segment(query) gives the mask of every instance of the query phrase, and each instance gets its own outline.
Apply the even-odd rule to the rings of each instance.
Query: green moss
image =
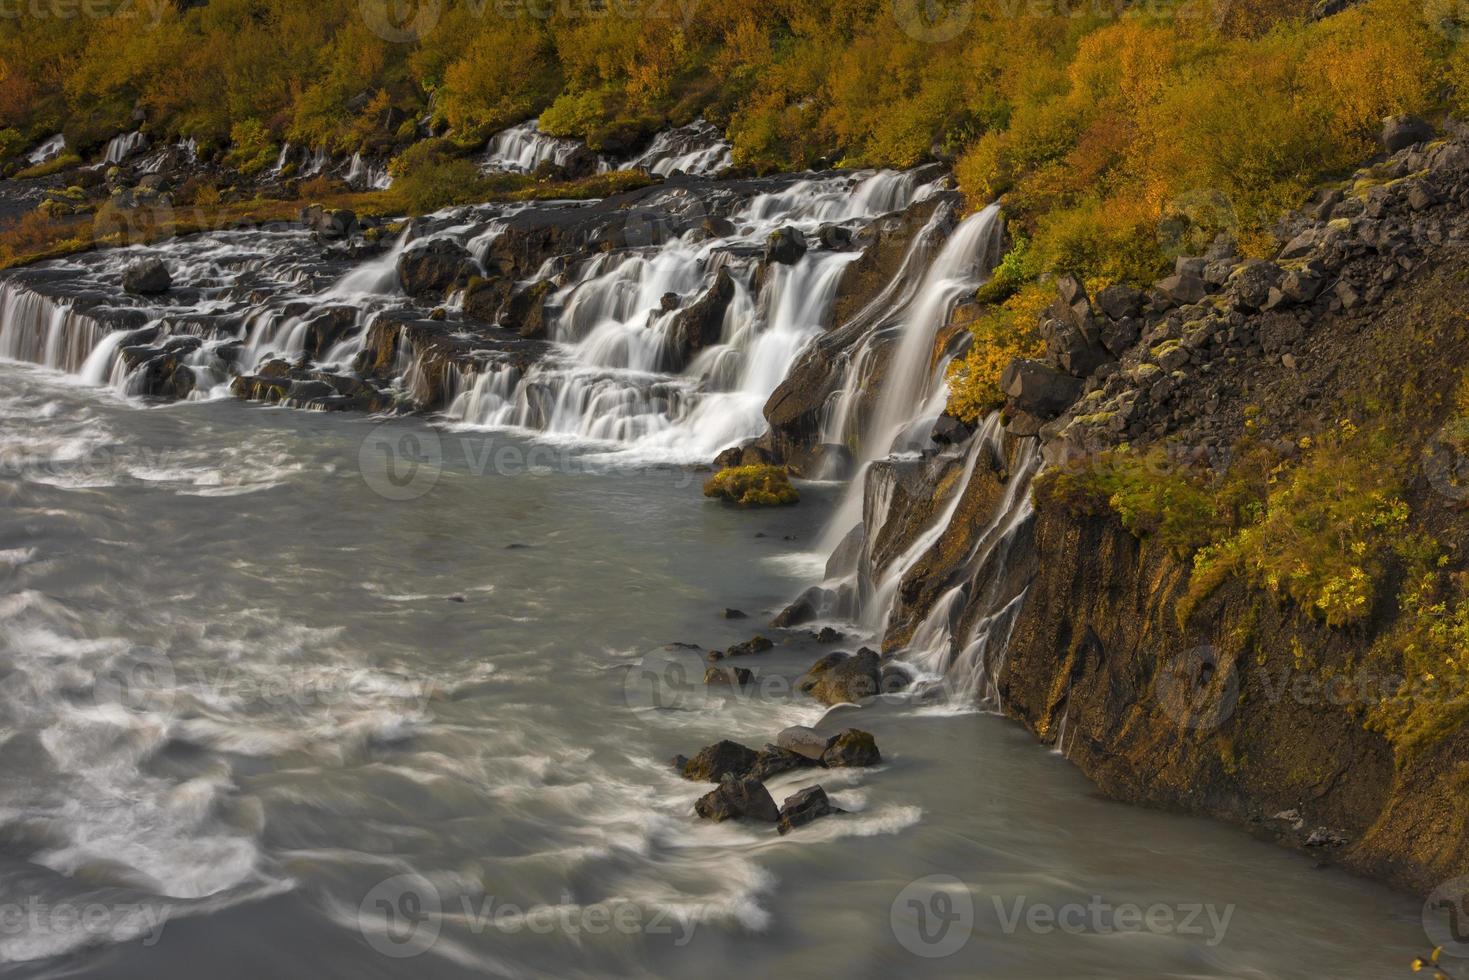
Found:
[[[724,500],[742,507],[788,506],[799,502],[799,494],[790,482],[788,471],[783,467],[764,465],[727,468],[706,481],[703,490],[705,496]]]

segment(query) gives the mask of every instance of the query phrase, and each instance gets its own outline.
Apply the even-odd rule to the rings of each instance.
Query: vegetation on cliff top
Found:
[[[65,131],[70,149],[90,157],[107,138],[142,126],[157,137],[193,136],[207,157],[228,156],[244,172],[259,171],[283,141],[340,151],[398,155],[426,131],[448,135],[458,153],[480,148],[489,132],[539,114],[547,131],[581,137],[613,155],[630,151],[658,129],[705,115],[727,129],[738,163],[762,170],[793,169],[819,163],[908,166],[933,157],[955,159],[961,187],[976,205],[1004,193],[1012,220],[1034,243],[1034,269],[1077,272],[1089,281],[1151,278],[1175,250],[1186,250],[1222,228],[1236,229],[1247,243],[1319,178],[1364,158],[1383,115],[1457,103],[1466,65],[1453,16],[1418,0],[1368,0],[1332,17],[1310,21],[1308,0],[1159,0],[1146,4],[1051,5],[979,0],[930,5],[882,0],[669,3],[487,4],[458,0],[420,7],[406,24],[391,21],[384,5],[328,0],[306,6],[286,0],[212,0],[203,6],[117,3],[113,15],[58,17],[34,3],[0,23],[0,152],[14,159],[53,132]]]

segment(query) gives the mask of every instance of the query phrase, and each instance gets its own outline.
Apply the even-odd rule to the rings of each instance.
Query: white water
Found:
[[[564,167],[584,147],[579,141],[549,136],[540,131],[538,121],[532,120],[498,133],[491,139],[481,164],[484,171],[531,173],[545,162]]]
[[[713,125],[702,119],[687,126],[660,132],[645,151],[622,164],[620,169],[645,169],[654,175],[666,176],[676,171],[694,175],[712,175],[733,165],[732,148]]]
[[[32,165],[37,165],[47,162],[59,156],[65,148],[66,142],[64,134],[59,133],[44,141],[27,155],[27,161]]]
[[[140,131],[126,134],[120,134],[112,139],[107,146],[104,158],[103,165],[112,165],[121,163],[146,148],[149,142],[146,136]]]
[[[556,313],[552,335],[563,347],[525,374],[509,364],[461,379],[462,392],[446,411],[451,419],[474,426],[530,428],[572,439],[604,441],[646,460],[701,463],[719,451],[764,432],[763,406],[808,343],[827,328],[841,273],[860,253],[811,250],[792,266],[772,265],[763,289],[756,292],[750,286],[766,236],[782,226],[799,227],[813,243],[820,226],[834,222],[861,222],[907,205],[929,188],[917,186],[911,175],[886,171],[851,177],[803,180],[782,192],[757,195],[729,216],[736,231],[724,238],[701,238],[699,230],[661,244],[621,250],[588,262],[547,303]],[[735,295],[725,314],[719,343],[701,352],[677,374],[659,373],[669,356],[669,334],[679,314],[662,310],[662,297],[673,293],[681,310],[702,298],[722,268],[730,271]]]

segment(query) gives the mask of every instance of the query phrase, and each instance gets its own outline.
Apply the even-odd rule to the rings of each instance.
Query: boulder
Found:
[[[833,738],[822,757],[822,764],[830,768],[849,767],[865,767],[879,764],[882,760],[873,736],[869,733],[858,729],[848,729]]]
[[[160,295],[169,291],[172,287],[172,278],[167,266],[159,259],[145,259],[129,265],[123,274],[123,287],[127,293],[135,295]]]
[[[1173,304],[1180,306],[1198,303],[1208,295],[1208,288],[1202,277],[1202,270],[1196,273],[1191,270],[1184,273],[1171,276],[1157,283],[1155,288]]]
[[[777,747],[801,757],[813,763],[820,761],[832,740],[831,736],[816,731],[806,726],[793,726],[783,730],[777,735],[776,742]]]
[[[803,789],[784,800],[779,810],[778,831],[782,836],[821,817],[846,812],[831,804],[823,788],[817,785]]]
[[[818,236],[822,246],[830,250],[840,251],[851,247],[852,243],[851,231],[843,225],[824,225],[819,229]]]
[[[514,292],[501,310],[498,325],[502,328],[518,332],[524,338],[543,338],[548,326],[545,316],[545,300],[554,288],[550,280],[540,280]]]
[[[433,238],[414,242],[404,250],[398,261],[398,278],[405,293],[418,298],[441,298],[453,287],[468,276],[473,267],[473,261],[467,250],[455,240],[447,238]]]
[[[695,805],[696,812],[700,817],[720,822],[731,819],[745,819],[774,823],[780,819],[779,810],[763,784],[756,779],[725,776],[717,788],[698,800]]]
[[[704,219],[700,227],[704,234],[712,238],[729,238],[735,234],[736,229],[732,221],[725,217],[712,214]]]
[[[325,241],[335,241],[351,237],[358,230],[359,224],[356,213],[348,209],[335,209],[313,204],[300,211],[300,222],[319,239]]]
[[[716,782],[729,775],[742,776],[749,772],[757,760],[757,752],[743,745],[727,740],[723,740],[701,750],[681,767],[683,777],[693,781]]]
[[[769,234],[765,250],[765,258],[767,262],[791,265],[799,261],[807,251],[808,247],[804,234],[797,228],[789,225]]]
[[[935,424],[930,436],[931,441],[939,445],[961,445],[967,441],[973,433],[972,428],[960,420],[952,416],[945,414],[939,417]]]
[[[819,763],[819,759],[813,759],[776,745],[767,744],[760,752],[754,765],[748,775],[753,778],[763,781],[796,769],[815,766]]]
[[[748,689],[754,682],[754,675],[750,670],[738,667],[722,667],[710,666],[706,671],[704,679],[706,686],[713,688],[726,688],[732,691],[740,691]]]
[[[673,372],[682,371],[700,350],[718,343],[722,339],[725,314],[735,295],[735,286],[727,268],[721,268],[709,290],[695,302],[675,314],[667,330],[664,352],[664,369]]]
[[[823,658],[797,681],[797,690],[829,705],[859,702],[863,699],[877,695],[881,689],[881,673],[880,658],[873,651],[863,651],[854,656],[844,656],[839,659],[833,654]]]
[[[818,618],[828,606],[834,597],[834,593],[819,586],[811,586],[772,620],[771,625],[776,628],[788,628],[810,622]]]
[[[1142,313],[1145,297],[1141,291],[1122,285],[1114,285],[1106,288],[1098,296],[1098,306],[1109,319],[1116,320],[1138,316]]]
[[[761,635],[757,635],[749,640],[732,645],[724,652],[724,656],[733,658],[756,655],[767,652],[773,648],[774,644],[771,640]]]
[[[1252,260],[1239,267],[1231,277],[1228,292],[1232,305],[1244,312],[1255,312],[1265,309],[1270,297],[1270,291],[1280,285],[1283,278],[1283,272],[1275,263],[1265,260]]]
[[[1001,386],[1012,412],[1018,412],[1048,420],[1059,416],[1081,396],[1083,389],[1082,380],[1063,373],[1039,361],[1018,359],[1011,362],[1002,374]]]
[[[895,664],[884,665],[881,671],[881,688],[884,693],[897,693],[907,689],[912,680],[907,671]]]
[[[1389,153],[1396,153],[1411,146],[1431,140],[1434,135],[1433,127],[1423,119],[1409,115],[1397,115],[1385,119],[1381,136],[1382,144]]]

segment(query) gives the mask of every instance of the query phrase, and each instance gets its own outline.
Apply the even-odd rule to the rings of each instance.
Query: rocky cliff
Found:
[[[1469,767],[1468,690],[1459,676],[1435,677],[1423,668],[1424,646],[1440,643],[1448,674],[1463,650],[1454,627],[1469,549],[1463,512],[1463,366],[1469,335],[1469,144],[1458,134],[1426,140],[1420,126],[1397,121],[1384,134],[1388,152],[1281,222],[1273,255],[1248,257],[1225,235],[1204,255],[1179,258],[1174,274],[1144,291],[1115,287],[1091,297],[1080,282],[1065,279],[1038,326],[1047,354],[1005,371],[1006,408],[969,447],[939,447],[922,461],[878,464],[870,475],[858,594],[880,603],[884,645],[936,663],[1063,753],[1109,794],[1124,800],[1219,817],[1419,892],[1469,870],[1469,818],[1461,802]],[[1339,504],[1361,489],[1340,476],[1306,487],[1300,473],[1328,470],[1338,427],[1389,432],[1377,458],[1360,458],[1354,473],[1385,473],[1369,494],[1393,513],[1357,542],[1330,519],[1275,520],[1287,485]],[[1265,552],[1309,554],[1296,540],[1260,541],[1278,527],[1315,535],[1358,556],[1367,581],[1349,616],[1256,568],[1248,557],[1219,562],[1215,554],[1246,539]],[[1177,493],[1200,501],[1201,541],[1181,545]],[[1409,738],[1387,718],[1420,715],[1432,716],[1431,734]],[[1046,468],[1032,483],[1022,460],[1039,450]],[[1133,485],[1111,479],[1119,460],[1131,460]],[[1408,542],[1427,542],[1424,559],[1412,556]],[[1140,516],[1131,492],[1156,510]],[[1311,560],[1289,574],[1309,579]]]

